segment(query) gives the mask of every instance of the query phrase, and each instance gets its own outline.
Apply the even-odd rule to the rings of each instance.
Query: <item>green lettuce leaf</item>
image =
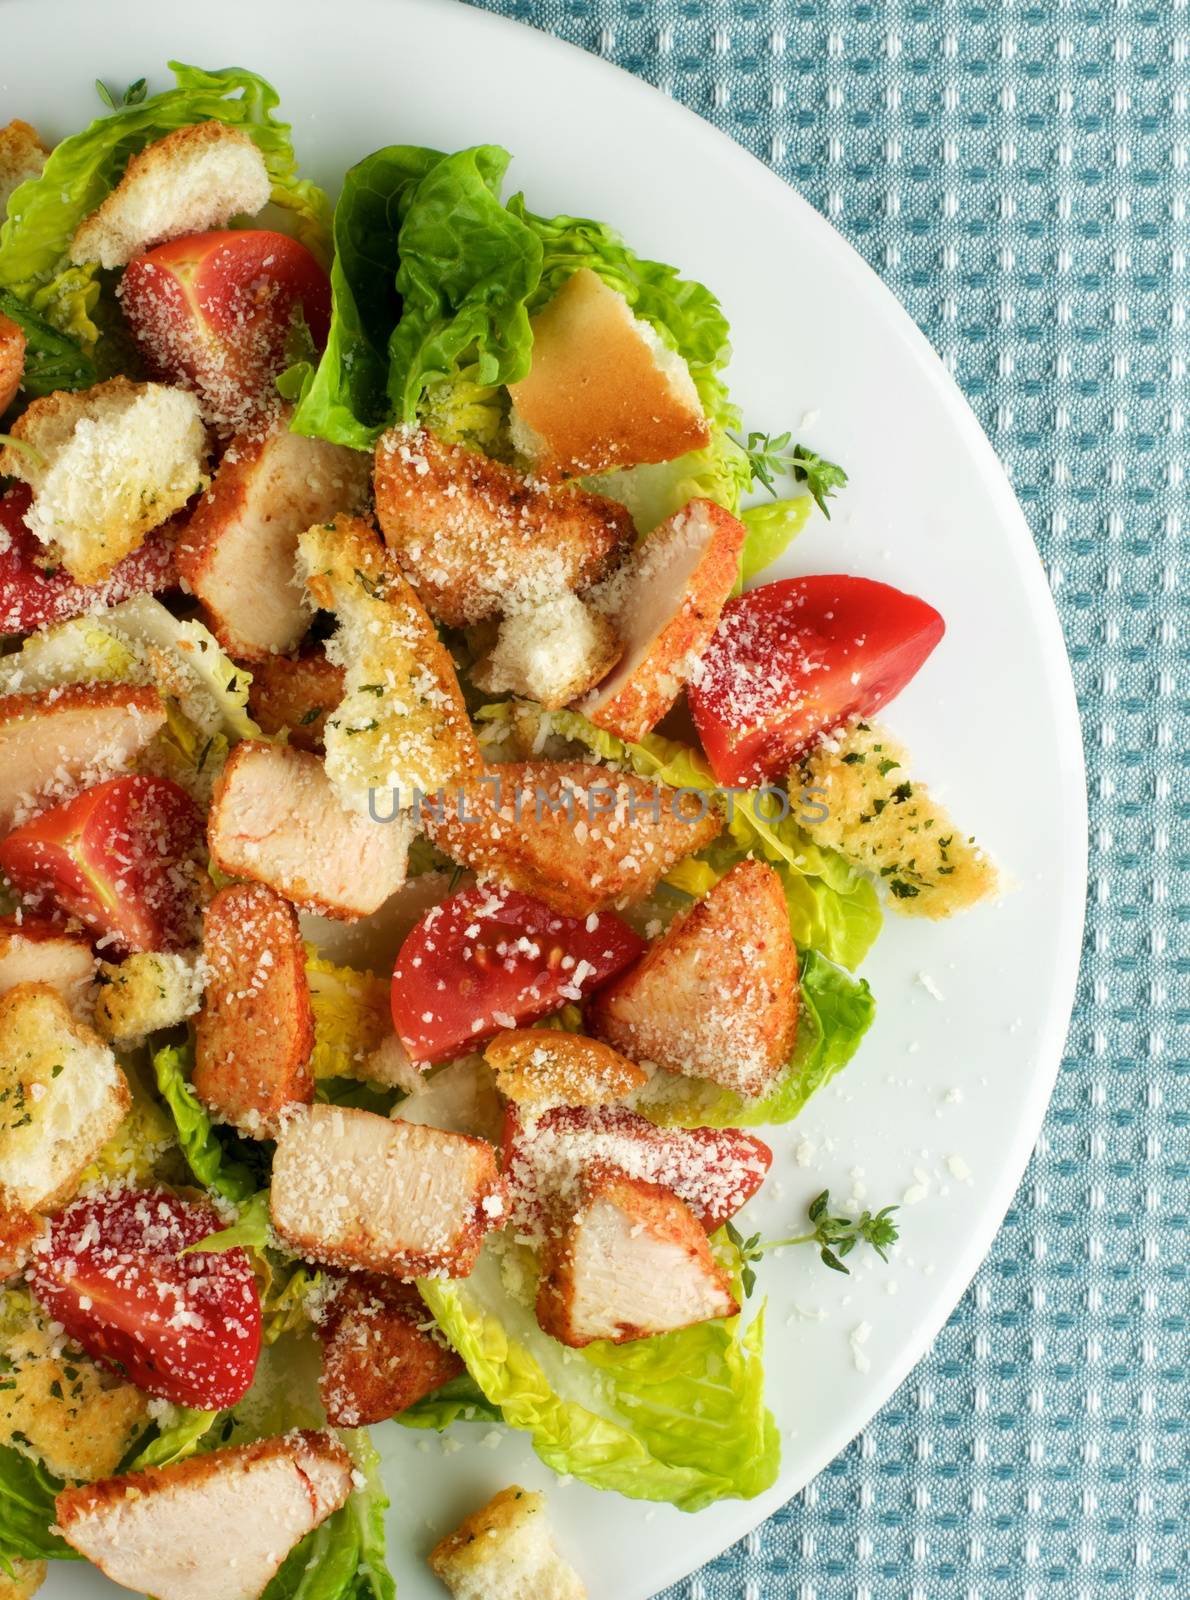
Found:
[[[739,576],[735,592],[739,592],[750,580],[775,562],[804,527],[814,502],[809,494],[787,499],[772,500],[745,509],[740,515],[747,531],[745,542],[741,552]]]
[[[259,75],[236,67],[212,71],[173,62],[176,87],[118,109],[58,144],[39,176],[21,185],[9,200],[8,217],[0,231],[0,289],[8,289],[54,327],[79,342],[89,355],[100,340],[100,320],[96,315],[102,287],[94,267],[75,268],[66,261],[69,242],[80,222],[95,210],[119,180],[130,158],[155,140],[183,126],[214,119],[244,130],[260,148],[270,175],[273,202],[291,213],[296,235],[325,261],[328,257],[329,204],[318,186],[299,178],[288,125],[272,115],[280,100],[275,90]]]
[[[26,339],[21,394],[27,400],[61,390],[75,390],[89,387],[97,381],[98,375],[95,365],[76,342],[38,315],[15,295],[6,290],[0,290],[0,312],[21,327]]]
[[[153,1053],[153,1066],[158,1089],[174,1121],[178,1140],[190,1170],[203,1186],[238,1206],[259,1189],[259,1155],[243,1140],[227,1129],[216,1129],[191,1086],[190,1077],[193,1067],[193,1047],[189,1044],[183,1046],[164,1046]]]
[[[443,1431],[457,1421],[499,1423],[504,1420],[500,1409],[488,1400],[469,1372],[448,1382],[395,1416],[393,1420],[402,1426],[414,1429]]]
[[[80,1559],[77,1553],[58,1535],[50,1531],[56,1523],[55,1496],[65,1486],[38,1463],[7,1445],[0,1445],[0,1573],[12,1558],[36,1559]]]
[[[216,1253],[235,1248],[242,1248],[263,1252],[271,1241],[271,1216],[269,1190],[262,1189],[232,1203],[236,1205],[237,1218],[235,1222],[187,1247],[182,1253]]]
[[[218,1441],[210,1437],[222,1412],[196,1410],[179,1406],[174,1420],[159,1428],[154,1437],[142,1445],[123,1470],[136,1471],[151,1467],[162,1467],[172,1465],[189,1457],[201,1448],[211,1448]]]
[[[265,1591],[262,1600],[394,1600],[396,1589],[386,1561],[384,1515],[389,1503],[382,1486],[378,1457],[364,1430],[340,1435],[365,1479],[363,1487],[355,1489],[345,1506],[330,1517],[295,1547]]]
[[[401,310],[396,285],[397,237],[408,200],[418,183],[441,157],[439,152],[415,146],[390,146],[369,155],[347,172],[333,219],[335,255],[331,270],[332,316],[328,342],[316,368],[308,361],[292,366],[278,383],[283,395],[297,403],[292,430],[358,449],[369,449],[390,418],[387,391],[389,365],[388,342]]]
[[[480,1389],[509,1425],[527,1432],[539,1457],[555,1471],[636,1499],[665,1501],[692,1513],[724,1498],[752,1498],[774,1483],[779,1464],[779,1438],[763,1400],[762,1313],[745,1330],[739,1319],[709,1322],[674,1333],[619,1346],[599,1342],[578,1353],[566,1351],[539,1328],[531,1308],[507,1293],[495,1248],[489,1245],[470,1279],[419,1281],[419,1290]]]

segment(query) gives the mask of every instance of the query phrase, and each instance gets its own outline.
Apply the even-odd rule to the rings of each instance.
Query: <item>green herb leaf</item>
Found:
[[[805,483],[819,508],[829,520],[830,514],[826,501],[838,489],[845,487],[848,480],[846,472],[839,466],[803,445],[791,445],[791,435],[788,431],[777,436],[755,431],[748,434],[746,443],[739,439],[735,441],[747,456],[753,485],[759,484],[776,498],[775,478],[790,474],[797,483]]]

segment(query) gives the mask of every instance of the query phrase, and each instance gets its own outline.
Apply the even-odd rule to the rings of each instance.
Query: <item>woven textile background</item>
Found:
[[[901,298],[955,374],[1008,469],[1046,562],[1072,659],[1084,724],[1091,797],[1090,901],[1083,974],[1062,1070],[1038,1150],[991,1254],[932,1351],[863,1435],[768,1525],[663,1600],[1095,1600],[1190,1595],[1190,825],[1187,611],[1190,571],[1183,465],[1188,340],[1184,314],[1190,30],[1186,0],[478,0],[485,8],[538,25],[638,73],[699,112],[768,163],[832,220]]]

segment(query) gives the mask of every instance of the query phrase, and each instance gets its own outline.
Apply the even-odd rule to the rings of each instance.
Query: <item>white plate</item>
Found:
[[[95,75],[118,87],[146,72],[162,88],[166,59],[250,65],[277,84],[306,171],[333,188],[349,163],[386,142],[418,142],[449,149],[494,140],[513,151],[512,185],[525,187],[535,210],[580,212],[615,223],[637,249],[672,262],[718,291],[734,326],[733,386],[753,426],[788,429],[846,466],[852,478],[829,524],[817,517],[783,571],[843,570],[889,581],[928,597],[947,617],[948,635],[917,680],[885,716],[962,822],[992,848],[1016,882],[1003,904],[942,926],[891,921],[865,970],[881,1003],[877,1023],[857,1059],[790,1129],[774,1132],[775,1174],[748,1219],[767,1230],[796,1222],[819,1187],[884,1203],[929,1190],[902,1212],[903,1238],[890,1267],[859,1260],[850,1279],[826,1272],[807,1249],[767,1263],[769,1396],[785,1443],[780,1483],[759,1501],[725,1504],[692,1518],[554,1481],[519,1440],[446,1452],[437,1438],[378,1429],[394,1503],[390,1544],[402,1600],[441,1600],[421,1560],[433,1540],[488,1495],[513,1480],[548,1488],[560,1536],[598,1600],[642,1600],[714,1556],[797,1492],[863,1427],[928,1346],[989,1247],[1042,1122],[1069,1018],[1080,944],[1085,873],[1085,793],[1076,707],[1059,628],[1029,531],[988,441],[927,343],[876,276],[812,209],[728,139],[628,75],[535,32],[446,0],[206,0],[188,7],[81,0],[8,0],[1,11],[3,116],[21,115],[59,137],[97,113]],[[45,1591],[52,1597],[113,1593],[95,1574],[61,1567]]]

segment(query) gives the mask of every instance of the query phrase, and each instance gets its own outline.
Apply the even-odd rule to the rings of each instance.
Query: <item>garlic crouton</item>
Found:
[[[704,1228],[687,1205],[668,1189],[597,1166],[588,1176],[578,1211],[569,1225],[550,1241],[537,1299],[537,1316],[542,1329],[569,1347],[580,1348],[599,1339],[620,1344],[739,1313],[727,1273],[714,1261]]]
[[[165,708],[156,688],[115,683],[71,686],[0,698],[0,834],[11,829],[19,812],[42,797],[62,798],[76,787],[87,787],[123,771],[166,722]]]
[[[0,1205],[16,1211],[49,1211],[72,1195],[80,1175],[115,1132],[131,1104],[128,1084],[110,1049],[90,1029],[77,1022],[62,997],[45,983],[20,984],[0,1000]]]
[[[201,1453],[176,1463],[65,1490],[57,1496],[57,1519],[65,1540],[117,1584],[160,1600],[258,1600],[292,1547],[345,1503],[352,1489],[352,1463],[345,1449],[327,1432],[296,1431],[246,1445]]]
[[[555,1106],[599,1106],[625,1098],[648,1081],[646,1072],[615,1050],[597,1040],[551,1028],[502,1031],[487,1044],[483,1055],[496,1074],[498,1087],[508,1100],[537,1112]]]
[[[304,750],[318,752],[322,751],[326,718],[339,704],[343,696],[344,668],[330,662],[320,646],[303,650],[298,656],[274,655],[253,664],[248,703],[251,715],[265,735],[272,736],[287,731],[290,744]]]
[[[305,955],[294,909],[271,890],[260,884],[237,884],[220,889],[207,909],[203,925],[203,964],[206,975],[205,992],[195,1028],[194,1092],[211,1111],[253,1138],[272,1137],[285,1110],[313,1100],[314,1080],[308,1067],[314,1040],[313,1015],[304,967]]]
[[[798,774],[804,787],[814,789],[828,816],[805,826],[816,842],[843,855],[851,864],[877,875],[887,889],[891,908],[904,915],[941,919],[998,894],[998,868],[974,841],[960,832],[945,809],[932,798],[925,784],[909,778],[909,756],[882,728],[857,721],[819,745],[803,760]]]
[[[178,569],[203,604],[220,644],[236,659],[252,663],[295,648],[310,626],[311,614],[295,564],[299,535],[314,523],[361,506],[368,492],[368,459],[365,454],[287,431],[291,410],[286,407],[268,432],[236,436],[223,456],[210,489],[201,499],[178,546]]]
[[[664,717],[687,682],[697,678],[700,659],[708,645],[736,579],[745,530],[743,524],[722,507],[707,499],[695,499],[649,535],[636,549],[623,568],[590,596],[591,605],[605,612],[626,647],[617,668],[577,707],[590,721],[630,742],[639,740]]]
[[[0,1205],[0,1284],[22,1272],[28,1263],[32,1247],[45,1231],[46,1223],[44,1217],[26,1212],[9,1210]]]
[[[677,1073],[710,1080],[745,1096],[761,1095],[789,1058],[796,1034],[799,995],[797,954],[780,877],[770,865],[750,859],[738,863],[688,912],[673,923],[636,964],[595,996],[589,1017],[594,1033],[637,1061]]]
[[[180,128],[155,141],[131,158],[118,184],[74,232],[68,255],[77,266],[94,262],[107,269],[121,267],[151,246],[184,236],[223,227],[235,216],[255,216],[270,199],[270,180],[262,153],[246,132],[215,120]]]
[[[588,1591],[576,1572],[557,1552],[545,1514],[545,1496],[514,1486],[501,1491],[490,1502],[467,1518],[457,1530],[439,1542],[428,1558],[428,1564],[456,1600],[587,1600]]]
[[[371,1274],[351,1274],[331,1303],[316,1330],[323,1347],[319,1392],[328,1420],[333,1426],[354,1428],[384,1421],[404,1410],[465,1371],[463,1360],[426,1326],[431,1319],[415,1286]]]
[[[23,376],[26,345],[26,337],[22,328],[10,318],[0,313],[0,417],[7,410],[16,396]]]
[[[496,643],[491,653],[474,667],[471,676],[476,685],[487,693],[511,692],[534,701],[547,709],[558,709],[585,693],[609,673],[624,651],[612,622],[571,594],[565,594],[527,611],[508,616],[501,622]]]
[[[531,367],[525,378],[511,385],[513,444],[540,470],[577,477],[670,460],[708,444],[711,430],[685,359],[665,344],[650,324],[636,317],[624,296],[589,268],[579,268],[532,320],[533,342]]]
[[[196,960],[184,954],[161,952],[132,953],[119,963],[99,962],[99,988],[94,1011],[95,1029],[102,1037],[120,1046],[139,1044],[148,1033],[178,1025],[200,1008],[203,982]]]
[[[49,152],[34,128],[25,121],[14,119],[0,129],[0,221],[4,220],[12,196],[21,184],[40,175]]]
[[[428,1275],[460,1278],[472,1272],[484,1233],[504,1211],[494,1149],[483,1140],[329,1104],[317,1104],[287,1119],[278,1137],[270,1194],[273,1226],[294,1250],[311,1260],[334,1266],[365,1267],[382,1274],[407,1279]]]
[[[404,816],[379,823],[344,808],[317,756],[296,748],[246,739],[236,745],[214,789],[208,823],[208,841],[214,863],[226,874],[267,884],[296,905],[346,920],[372,914],[404,884],[412,827]]]
[[[20,1436],[29,1452],[60,1478],[88,1481],[112,1473],[150,1422],[147,1397],[137,1388],[64,1341],[60,1329],[32,1319],[0,1339],[5,1379],[0,1385],[0,1439],[8,1441]]]
[[[529,479],[510,467],[458,445],[448,445],[426,431],[397,427],[383,436],[376,446],[374,480],[377,516],[386,541],[432,616],[450,626],[464,627],[508,611],[523,610],[567,591],[586,588],[606,575],[635,537],[630,513],[615,502],[570,485],[551,486]]]
[[[644,778],[591,763],[530,761],[501,764],[435,806],[423,806],[420,819],[430,840],[457,861],[488,877],[530,894],[567,916],[582,916],[644,897],[677,862],[711,842],[721,830],[721,818],[692,794],[659,788]]]
[[[23,479],[34,493],[24,521],[40,541],[58,555],[65,570],[81,584],[96,584],[206,485],[207,435],[195,397],[180,389],[116,377],[82,392],[58,392],[33,400],[9,431],[30,450],[7,446],[0,453],[0,473]]]
[[[432,793],[446,784],[464,780],[480,769],[481,760],[452,662],[418,598],[372,529],[359,518],[339,517],[331,524],[311,527],[299,540],[300,560],[309,590],[317,605],[334,612],[340,627],[326,650],[329,659],[345,668],[343,699],[324,725],[325,770],[345,807],[366,813],[372,793],[379,792],[382,809],[395,790],[402,810],[413,804],[414,792]]]
[[[0,918],[0,996],[19,985],[34,982],[44,983],[57,991],[77,1016],[85,1009],[89,987],[95,976],[96,961],[88,938],[66,932],[59,925],[30,918]]]
[[[0,1566],[0,1600],[30,1600],[44,1582],[47,1575],[48,1565],[45,1560],[31,1560],[16,1556],[7,1556],[9,1571]]]

